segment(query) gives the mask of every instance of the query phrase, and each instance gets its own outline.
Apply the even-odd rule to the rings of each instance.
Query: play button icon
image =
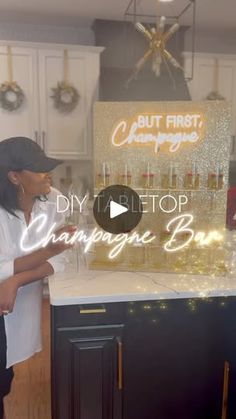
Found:
[[[110,218],[112,219],[128,211],[128,208],[123,205],[121,205],[117,203],[114,201],[110,201]]]
[[[126,233],[131,231],[138,225],[142,218],[143,206],[138,194],[132,189],[123,185],[113,185],[104,189],[96,196],[93,209],[94,218],[99,226],[104,230],[110,233],[115,234]]]

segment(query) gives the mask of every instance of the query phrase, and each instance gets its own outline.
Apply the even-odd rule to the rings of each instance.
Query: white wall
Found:
[[[92,30],[89,25],[75,24],[71,25],[67,25],[49,24],[38,23],[38,24],[27,22],[11,22],[3,21],[2,22],[0,18],[0,40],[13,40],[29,42],[38,42],[61,43],[75,44],[88,45],[94,45],[94,35]]]

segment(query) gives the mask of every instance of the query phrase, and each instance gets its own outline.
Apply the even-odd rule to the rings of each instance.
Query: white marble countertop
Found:
[[[138,301],[167,299],[196,298],[225,296],[236,296],[236,277],[218,276],[214,277],[199,275],[187,275],[179,274],[132,272],[100,271],[90,270],[79,273],[65,273],[52,276],[49,280],[49,291],[51,304],[57,306],[63,305],[100,303],[130,301]]]

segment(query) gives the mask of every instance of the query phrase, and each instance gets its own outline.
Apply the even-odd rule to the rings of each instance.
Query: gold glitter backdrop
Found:
[[[183,211],[193,214],[194,218],[191,228],[195,231],[203,231],[222,230],[225,226],[231,130],[231,115],[230,108],[226,102],[187,102],[96,102],[94,110],[94,158],[95,194],[108,185],[117,184],[126,184],[130,186],[140,194],[164,196],[170,194],[177,199],[180,194],[188,196],[188,202]],[[169,237],[165,227],[170,220],[179,215],[177,211],[170,214],[163,213],[157,206],[156,212],[144,214],[141,222],[136,229],[141,232],[149,229],[156,236],[156,240],[150,245],[137,247],[131,245],[114,261],[109,260],[108,256],[109,248],[99,243],[96,247],[94,260],[91,267],[106,269],[129,269],[133,270],[202,273],[222,273],[225,269],[223,243],[217,243],[201,248],[192,243],[187,247],[175,253],[168,253],[163,248],[163,244]],[[157,145],[153,139],[149,144],[125,144],[119,147],[112,144],[112,134],[117,126],[121,124],[116,136],[120,143],[128,134],[129,130],[140,115],[147,116],[147,126],[136,128],[136,134],[157,135],[161,131],[166,139],[173,134],[189,135],[188,140],[181,142],[178,151],[170,152],[171,143],[166,141]],[[193,115],[198,115],[197,126],[188,125]],[[197,132],[198,142],[191,136],[193,131]],[[177,115],[177,127],[172,122]],[[128,126],[122,125],[121,121],[125,121]],[[187,116],[185,122],[183,126],[183,117]],[[166,123],[168,117],[170,124]]]

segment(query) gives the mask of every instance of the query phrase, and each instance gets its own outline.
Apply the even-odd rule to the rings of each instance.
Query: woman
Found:
[[[63,214],[57,212],[56,203],[56,198],[59,192],[51,187],[50,171],[63,161],[47,157],[39,145],[26,137],[14,137],[0,142],[0,419],[4,418],[3,398],[9,393],[13,376],[12,364],[25,360],[41,349],[40,321],[41,315],[42,283],[41,279],[56,272],[63,271],[65,259],[61,253],[71,247],[61,242],[54,244],[50,243],[44,248],[40,248],[27,254],[21,249],[20,240],[23,233],[31,221],[40,214],[46,214],[47,220],[43,230],[38,231],[29,229],[26,242],[28,248],[41,240],[54,222],[60,228],[64,222]],[[60,229],[59,233],[63,231],[73,232],[75,227],[67,226]]]

